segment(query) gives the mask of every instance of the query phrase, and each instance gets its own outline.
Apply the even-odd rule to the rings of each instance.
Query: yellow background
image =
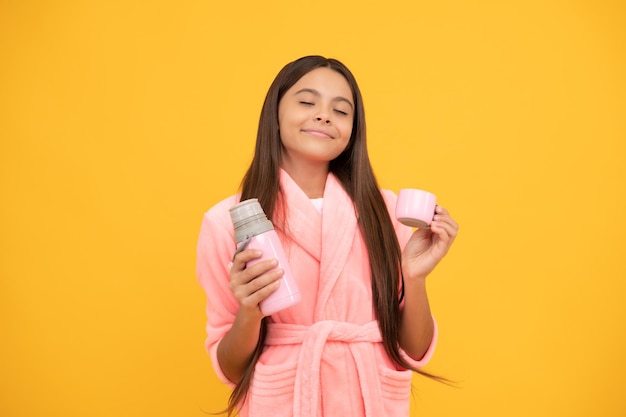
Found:
[[[258,116],[264,95],[277,71],[288,61],[309,53],[338,57],[353,70],[363,91],[368,119],[369,148],[380,183],[386,188],[419,187],[433,191],[461,224],[461,233],[450,255],[430,279],[430,294],[441,332],[439,349],[428,369],[460,382],[456,389],[415,377],[413,416],[626,416],[624,395],[626,310],[626,224],[626,9],[621,1],[312,2],[114,1],[0,1],[0,416],[203,416],[224,406],[228,392],[214,377],[204,349],[204,296],[195,280],[195,245],[203,211],[235,191],[252,154]]]

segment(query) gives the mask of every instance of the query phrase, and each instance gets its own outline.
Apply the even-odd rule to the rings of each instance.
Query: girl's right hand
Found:
[[[237,254],[234,258],[230,271],[230,288],[240,304],[240,313],[247,313],[262,318],[263,314],[258,304],[264,300],[271,294],[278,289],[280,284],[279,279],[284,275],[284,270],[276,267],[279,262],[275,259],[268,259],[246,268],[247,263],[262,256],[262,251],[255,249],[247,249]]]

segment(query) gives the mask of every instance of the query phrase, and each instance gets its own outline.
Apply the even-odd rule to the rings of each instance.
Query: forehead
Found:
[[[352,100],[352,91],[348,82],[343,75],[336,71],[329,68],[322,67],[314,69],[303,76],[289,89],[292,92],[296,92],[302,89],[312,89],[317,91],[321,94],[325,94],[331,96],[340,96]]]

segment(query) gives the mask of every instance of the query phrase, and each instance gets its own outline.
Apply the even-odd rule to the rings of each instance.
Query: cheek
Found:
[[[290,125],[289,120],[284,117],[282,117],[279,113],[278,118],[278,126],[279,134],[282,140],[283,137],[288,134],[290,127]]]
[[[292,111],[285,111],[283,112],[279,111],[278,116],[278,123],[279,129],[284,130],[295,129],[301,123],[302,119],[302,115],[296,112]]]
[[[347,140],[349,140],[351,136],[353,127],[353,122],[351,121],[347,121],[341,125],[340,129],[343,137]]]
[[[289,135],[287,130],[281,125],[279,127],[279,133],[280,141],[284,146],[286,141],[289,142]]]

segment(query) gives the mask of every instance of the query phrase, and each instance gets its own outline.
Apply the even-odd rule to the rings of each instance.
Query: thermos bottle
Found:
[[[262,251],[262,256],[247,263],[247,268],[263,260],[274,258],[278,260],[278,267],[283,269],[284,273],[280,280],[279,288],[259,304],[262,312],[267,316],[296,304],[301,301],[301,295],[294,280],[285,254],[281,243],[271,221],[266,216],[256,197],[241,202],[230,208],[230,215],[234,227],[237,246],[237,253],[245,249],[258,249]]]

